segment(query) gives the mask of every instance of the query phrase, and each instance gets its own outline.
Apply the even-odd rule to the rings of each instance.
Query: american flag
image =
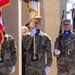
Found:
[[[2,44],[4,39],[3,34],[3,27],[2,16],[2,9],[0,9],[0,48],[1,50],[1,46]]]
[[[0,0],[0,8],[3,8],[9,5],[10,4],[9,0]]]

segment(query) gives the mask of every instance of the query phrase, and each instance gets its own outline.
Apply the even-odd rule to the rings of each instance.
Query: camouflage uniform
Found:
[[[32,42],[32,37],[29,35],[23,37],[23,43],[25,48],[28,52],[27,56],[26,57],[26,75],[46,75],[44,70],[46,65],[45,62],[45,50],[47,53],[47,65],[51,66],[52,61],[52,57],[51,46],[51,40],[49,36],[47,34],[40,32],[41,33],[37,36],[35,36],[35,43],[36,47],[35,50],[36,48],[36,53],[38,56],[38,60],[34,61],[32,61],[31,57],[33,53],[33,50],[32,45],[33,47]],[[31,47],[30,48],[30,46],[31,46]]]
[[[55,49],[59,49],[59,42],[61,42],[61,46],[60,44],[61,48],[60,46],[61,53],[57,58],[57,71],[58,71],[57,75],[75,75],[75,35],[72,31],[71,34],[67,37],[63,34],[59,35],[56,39],[55,44]],[[61,36],[61,40],[60,38]]]
[[[0,61],[0,75],[10,75],[10,73],[13,65],[14,67],[16,63],[16,48],[13,37],[7,34],[5,34],[4,39],[4,41],[2,45],[2,49],[1,54],[4,59],[1,63]]]

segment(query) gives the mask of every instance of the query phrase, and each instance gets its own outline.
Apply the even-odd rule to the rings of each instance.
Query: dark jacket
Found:
[[[22,45],[22,60],[25,61],[26,61],[26,50],[23,45],[23,42]]]

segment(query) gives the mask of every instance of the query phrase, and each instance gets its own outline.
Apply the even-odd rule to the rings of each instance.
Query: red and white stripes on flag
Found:
[[[0,49],[1,51],[1,47],[4,40],[3,33],[3,27],[2,16],[2,9],[0,9]]]
[[[3,8],[9,5],[10,5],[10,4],[9,0],[0,0],[0,8]]]

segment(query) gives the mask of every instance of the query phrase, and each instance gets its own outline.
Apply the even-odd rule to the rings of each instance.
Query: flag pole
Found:
[[[40,2],[38,2],[38,16],[40,16]]]
[[[21,13],[22,9],[22,1],[20,0],[18,2],[18,25],[19,23],[18,28],[18,35],[19,33],[18,38],[19,36],[18,40],[19,44],[18,43],[19,55],[19,75],[22,75],[22,71],[21,66],[22,68],[21,64],[22,64],[21,58],[22,60],[22,52],[21,54],[22,50],[21,45],[22,47],[21,42],[22,35],[21,37],[21,31],[22,19],[22,14],[21,16],[22,12]]]
[[[37,59],[36,52],[36,47],[35,38],[35,34],[33,38],[34,42],[34,59]],[[38,16],[40,16],[40,2],[37,3],[37,8]],[[35,28],[35,25],[34,26]]]

